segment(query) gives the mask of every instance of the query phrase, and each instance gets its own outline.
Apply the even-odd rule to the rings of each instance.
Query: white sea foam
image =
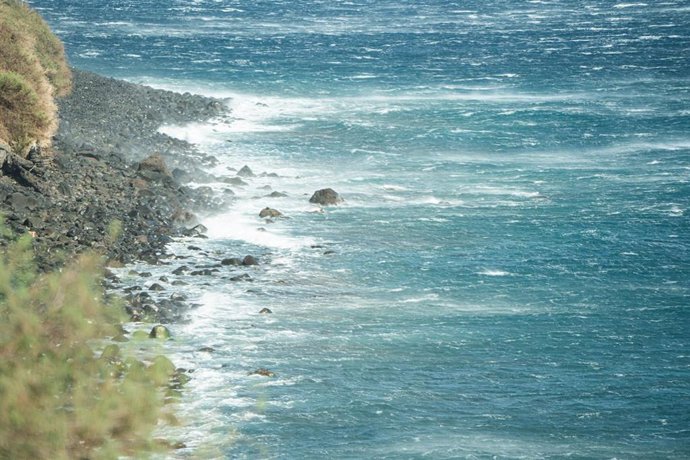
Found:
[[[433,293],[432,294],[428,294],[426,295],[407,298],[400,301],[400,303],[407,304],[413,304],[426,302],[438,300],[440,295]]]
[[[542,195],[537,191],[532,191],[501,187],[489,186],[480,186],[471,191],[478,194],[495,195],[499,196],[501,195],[505,195],[524,198],[538,198]]]
[[[620,3],[615,5],[614,4],[613,8],[622,9],[637,7],[644,7],[649,5],[646,3]]]
[[[409,189],[403,186],[388,184],[384,184],[384,185],[380,187],[384,190],[389,191],[406,191]]]
[[[276,224],[266,226],[258,217],[258,210],[249,215],[246,211],[246,206],[235,206],[226,212],[206,219],[202,222],[208,229],[209,238],[242,241],[263,247],[281,249],[298,249],[314,244],[314,240],[309,238],[296,238],[283,233],[275,229]]]
[[[397,94],[389,94],[375,91],[370,93],[335,97],[330,96],[296,97],[266,94],[257,94],[238,92],[226,87],[211,84],[204,86],[197,82],[185,81],[172,81],[145,79],[136,82],[158,88],[180,92],[188,91],[224,100],[231,109],[235,120],[229,125],[228,132],[265,132],[295,130],[298,120],[314,120],[322,118],[340,118],[359,123],[367,123],[361,117],[361,113],[385,114],[416,107],[427,107],[432,104],[445,104],[449,102],[470,103],[480,102],[500,104],[528,104],[592,99],[594,95],[586,93],[539,93],[517,92],[494,87],[471,87],[446,85],[422,91],[410,90]]]
[[[215,123],[191,123],[183,125],[163,125],[157,130],[161,133],[171,137],[189,142],[193,144],[200,144],[219,143],[220,141],[215,134],[217,134],[218,125]]]
[[[99,50],[90,50],[79,54],[80,57],[87,58],[93,58],[101,56],[102,52]]]
[[[501,277],[513,275],[511,273],[503,270],[493,269],[486,269],[476,273],[483,276],[497,277]]]
[[[684,211],[680,206],[676,205],[672,205],[668,211],[668,215],[675,217],[676,217],[684,215]]]

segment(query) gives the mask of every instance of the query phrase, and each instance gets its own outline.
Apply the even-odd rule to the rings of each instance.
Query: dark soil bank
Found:
[[[55,141],[53,157],[36,151],[25,160],[14,157],[0,144],[0,209],[9,227],[18,233],[32,232],[39,266],[43,270],[56,267],[72,255],[93,248],[104,252],[111,260],[125,263],[140,259],[156,263],[171,237],[188,231],[195,223],[194,212],[213,205],[214,198],[180,184],[174,177],[198,178],[204,174],[200,167],[214,163],[215,159],[201,154],[189,144],[156,132],[162,124],[200,121],[226,115],[224,106],[217,100],[194,95],[157,90],[74,70],[74,92],[60,102],[60,129]],[[110,241],[108,235],[113,222],[121,222],[121,231],[115,241]]]

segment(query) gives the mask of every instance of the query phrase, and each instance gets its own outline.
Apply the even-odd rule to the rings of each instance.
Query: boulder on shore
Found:
[[[166,176],[172,177],[171,173],[166,165],[165,161],[160,154],[154,154],[143,160],[138,164],[138,171],[142,172],[147,171],[160,174]]]
[[[344,201],[337,192],[330,188],[325,189],[317,190],[312,196],[308,202],[323,205],[335,205],[340,203]]]

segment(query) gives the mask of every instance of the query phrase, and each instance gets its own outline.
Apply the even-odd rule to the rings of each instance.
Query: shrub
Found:
[[[54,273],[38,275],[33,262],[29,235],[7,244],[0,257],[0,458],[97,459],[139,454],[157,446],[150,436],[162,414],[165,379],[160,377],[162,366],[166,377],[171,373],[163,358],[157,358],[150,367],[138,359],[125,356],[117,345],[107,345],[100,355],[94,352],[94,347],[104,343],[105,337],[117,335],[118,317],[113,312],[122,310],[106,304],[99,283],[100,259],[94,255],[81,256],[73,265]]]
[[[25,156],[31,144],[36,143],[41,146],[48,146],[57,126],[57,109],[53,97],[65,95],[71,90],[71,73],[67,64],[62,43],[52,33],[41,17],[22,2],[14,0],[0,0],[0,75],[13,74],[11,79],[21,78],[23,85],[31,88],[36,96],[32,106],[16,111],[24,102],[21,98],[24,92],[0,91],[0,139],[8,143],[16,153]]]

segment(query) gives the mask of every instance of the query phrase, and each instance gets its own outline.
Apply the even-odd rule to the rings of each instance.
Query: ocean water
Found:
[[[331,0],[121,0],[80,2],[32,0],[66,44],[71,63],[81,68],[158,87],[223,97],[232,111],[233,121],[162,128],[166,133],[192,141],[219,160],[215,174],[232,176],[245,164],[256,172],[229,207],[204,218],[211,238],[202,242],[178,241],[171,246],[172,253],[209,263],[225,257],[255,253],[263,263],[258,267],[204,277],[183,276],[186,295],[199,304],[186,323],[171,325],[176,340],[165,345],[177,363],[195,372],[177,410],[186,424],[172,433],[188,445],[169,458],[436,458],[689,458],[690,447],[690,1],[524,0]],[[307,202],[312,191],[331,186],[346,199],[343,205],[322,210]],[[267,205],[289,216],[266,224],[257,214]],[[261,366],[276,372],[274,379],[247,375]],[[152,269],[155,275],[165,274],[188,259]],[[254,282],[231,282],[228,277],[249,272]],[[286,198],[267,198],[270,191],[285,192]],[[202,245],[206,254],[187,249],[189,244]],[[274,314],[257,314],[265,306]]]

